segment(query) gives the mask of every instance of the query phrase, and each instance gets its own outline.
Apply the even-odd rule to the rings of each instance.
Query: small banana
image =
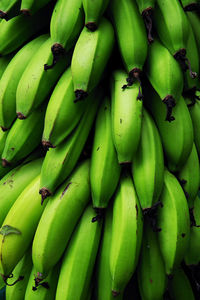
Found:
[[[22,13],[29,16],[34,14],[35,13],[40,9],[46,5],[51,1],[54,2],[52,1],[56,2],[53,0],[42,0],[38,1],[32,0],[21,0],[20,11]]]
[[[114,193],[118,183],[120,175],[121,168],[119,164],[118,165],[117,155],[112,138],[111,123],[111,107],[109,98],[105,98],[99,110],[96,121],[95,132],[91,160],[90,180],[91,184],[91,190],[93,206],[94,208],[99,210],[103,209],[107,207],[109,201]]]
[[[109,256],[110,258],[110,269],[112,280],[112,292],[113,296],[117,296],[121,293],[123,293],[124,289],[131,278],[137,265],[140,249],[142,237],[142,222],[138,220],[141,219],[141,209],[138,201],[136,192],[131,178],[129,174],[125,171],[122,175],[114,201],[113,208],[112,236],[111,241],[111,248]]]
[[[40,218],[45,207],[45,205],[41,206],[40,201],[40,197],[38,193],[40,178],[38,175],[23,191],[17,199],[9,211],[2,225],[0,232],[0,271],[1,275],[4,279],[6,281],[17,264],[23,256],[29,247],[31,243]]]
[[[42,196],[42,201],[47,197],[52,194],[53,194],[56,189],[67,177],[71,172],[75,166],[79,158],[88,136],[92,126],[98,107],[101,96],[102,97],[101,93],[98,94],[94,92],[91,96],[96,98],[93,104],[88,103],[87,107],[79,123],[72,134],[58,146],[54,149],[50,148],[45,157],[41,172],[40,192]]]
[[[45,42],[48,37],[47,33],[46,35],[42,35],[36,38],[27,44],[19,50],[10,62],[4,72],[0,81],[0,126],[5,130],[9,129],[16,117],[16,92],[18,84],[23,73],[30,60],[35,53],[41,45]],[[15,74],[15,76],[12,75]]]
[[[199,136],[200,125],[199,121],[200,115],[200,104],[199,100],[195,100],[195,104],[191,106],[191,105],[188,107],[192,122],[193,126],[194,134],[194,140],[199,157],[200,155],[200,134]],[[200,97],[200,93],[196,92],[197,97],[199,95]],[[186,103],[191,103],[187,100],[186,98]]]
[[[76,97],[76,102],[85,98],[98,84],[101,79],[103,72],[110,57],[113,48],[114,42],[114,31],[110,22],[106,19],[102,18],[97,30],[94,32],[89,31],[85,26],[79,37],[75,46],[72,58],[71,67],[75,95]]]
[[[112,87],[111,92],[111,96],[112,100],[111,103],[112,125],[112,132],[114,144],[117,151],[118,159],[119,163],[131,163],[132,159],[136,152],[139,143],[141,131],[142,117],[142,109],[143,105],[142,101],[137,100],[140,87],[138,82],[124,90],[121,87],[126,77],[126,71],[118,70],[113,73],[111,84]]]
[[[19,81],[16,93],[16,108],[17,114],[19,119],[24,119],[29,116],[32,111],[41,105],[41,103],[45,101],[60,76],[66,68],[70,60],[70,56],[63,57],[55,67],[54,69],[47,72],[44,70],[43,66],[45,62],[51,60],[51,51],[50,47],[52,42],[50,37],[43,44],[38,50],[29,62],[26,67]]]
[[[155,124],[152,118],[145,108],[143,109],[142,130],[141,134],[140,143],[137,151],[133,158],[132,169],[133,179],[139,200],[141,206],[143,210],[151,208],[153,204],[157,202],[161,193],[163,184],[164,168],[164,162],[162,145],[159,133]]]
[[[190,221],[189,210],[186,198],[184,193],[178,181],[175,176],[165,169],[164,174],[164,184],[160,199],[162,206],[158,208],[157,215],[157,224],[160,229],[158,233],[159,246],[164,260],[165,266],[165,271],[168,276],[173,273],[175,267],[180,264],[180,263],[184,257],[189,245],[190,233]]]
[[[98,248],[101,234],[102,222],[98,222],[92,223],[91,220],[94,217],[95,213],[92,207],[88,206],[85,210],[79,222],[67,247],[63,258],[55,299],[58,300],[76,299],[77,300],[86,299],[90,285]]]
[[[19,14],[20,2],[19,0],[1,0],[0,5],[0,18],[5,19],[7,21],[11,18]]]
[[[108,5],[110,0],[102,0],[98,1],[88,0],[83,0],[83,7],[85,14],[85,25],[89,30],[94,31],[97,29],[99,21],[100,21],[102,16]]]

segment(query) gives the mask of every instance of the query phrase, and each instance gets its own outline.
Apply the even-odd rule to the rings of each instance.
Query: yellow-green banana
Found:
[[[38,225],[33,242],[33,261],[36,272],[41,278],[45,278],[52,267],[58,262],[62,255],[70,238],[75,226],[90,198],[90,188],[89,179],[90,161],[86,160],[77,167],[69,178],[66,180],[53,197],[50,197],[46,207]]]
[[[21,50],[19,50],[10,62],[4,72],[0,81],[0,126],[5,130],[9,129],[16,117],[16,92],[18,84],[23,73],[30,60],[35,53],[38,49],[45,41],[48,37],[48,35],[41,35],[25,45]],[[15,74],[15,76],[12,75]]]
[[[55,0],[42,0],[38,1],[32,0],[21,0],[20,11],[22,13],[29,16],[32,15],[40,9],[46,5],[51,1],[53,2],[54,1],[55,3]]]
[[[11,18],[19,14],[20,2],[20,0],[1,0],[0,5],[0,18],[5,19],[7,21]]]
[[[95,98],[92,106],[89,102],[86,109],[79,123],[71,135],[58,146],[54,149],[50,148],[45,157],[41,172],[40,192],[43,200],[50,195],[53,194],[56,189],[67,177],[71,172],[75,166],[79,158],[88,136],[91,129],[98,108],[99,102],[101,95],[94,92],[91,97]]]
[[[79,300],[86,299],[90,285],[91,280],[99,244],[101,234],[102,222],[98,222],[92,223],[91,220],[94,217],[95,213],[92,207],[88,206],[85,210],[78,225],[77,226],[68,245],[62,262],[55,300],[67,300],[74,299]]]
[[[29,116],[31,112],[39,106],[49,95],[57,81],[60,76],[66,68],[69,62],[70,57],[63,57],[55,67],[53,70],[45,71],[43,67],[44,63],[50,59],[51,59],[51,51],[50,47],[52,42],[50,37],[43,44],[38,50],[29,62],[24,71],[19,81],[16,93],[16,108],[17,114],[19,119],[24,119]]]
[[[90,31],[94,31],[97,29],[98,25],[99,22],[103,14],[107,7],[110,0],[99,0],[95,1],[91,0],[83,0],[83,6],[85,14],[85,25]]]
[[[111,121],[111,107],[109,98],[105,98],[99,110],[96,121],[95,132],[91,160],[90,180],[91,184],[91,190],[93,206],[97,210],[106,208],[110,199],[114,193],[118,183],[120,175],[121,168],[119,164],[118,165],[117,155],[112,138]]]
[[[89,31],[85,26],[79,37],[75,46],[72,58],[71,67],[74,89],[76,98],[75,102],[81,100],[87,96],[91,91],[99,82],[101,80],[102,74],[110,57],[113,48],[114,42],[114,31],[110,22],[106,19],[102,18],[97,30],[94,32]]]
[[[138,201],[137,196],[131,177],[128,172],[125,171],[122,175],[116,195],[114,200],[113,209],[112,236],[111,240],[110,261],[110,269],[112,280],[112,292],[113,296],[116,296],[123,292],[127,284],[131,278],[136,268],[141,245],[142,235],[142,222],[138,221],[141,219],[141,210],[140,205]]]
[[[143,210],[151,208],[153,204],[157,202],[161,193],[163,184],[164,168],[164,162],[162,145],[159,133],[157,128],[152,118],[145,108],[143,109],[142,128],[140,143],[137,151],[133,158],[132,169],[133,179],[139,200],[141,206]]]
[[[2,225],[0,232],[0,273],[6,281],[19,261],[23,256],[27,250],[31,243],[40,218],[45,207],[45,205],[41,206],[40,200],[40,196],[38,192],[40,179],[40,176],[37,176],[23,191],[17,199],[9,211]]]
[[[138,82],[124,90],[121,88],[125,80],[126,76],[126,71],[118,70],[113,73],[111,84],[112,86],[111,95],[112,99],[111,103],[112,123],[112,131],[113,139],[118,156],[119,163],[131,163],[132,159],[136,152],[139,143],[141,131],[142,117],[142,110],[143,104],[138,98],[139,89],[140,89]]]
[[[173,273],[175,267],[180,264],[180,263],[184,257],[189,245],[190,233],[190,221],[189,210],[186,198],[184,193],[178,181],[175,176],[165,169],[164,174],[164,184],[160,199],[162,206],[158,208],[157,217],[157,225],[160,230],[158,233],[158,237],[160,249],[164,260],[165,266],[165,271],[168,276]]]
[[[200,155],[200,137],[199,133],[200,129],[200,121],[199,123],[200,117],[200,104],[199,100],[195,100],[195,104],[191,106],[189,106],[189,111],[193,125],[194,135],[194,140],[199,157]],[[200,96],[200,93],[198,92],[195,93],[197,94],[195,95]],[[185,103],[188,103],[187,99],[186,100],[187,102]]]

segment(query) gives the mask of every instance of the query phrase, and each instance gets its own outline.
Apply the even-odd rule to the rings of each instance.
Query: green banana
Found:
[[[99,244],[100,240],[101,232],[102,222],[98,222],[92,223],[91,220],[94,216],[95,212],[91,206],[88,206],[85,210],[78,225],[77,226],[70,241],[63,258],[55,299],[60,300],[74,299],[78,300],[82,299],[86,299],[90,286],[90,282],[92,278],[92,274]]]
[[[91,90],[95,88],[101,79],[103,72],[110,57],[113,48],[114,42],[114,31],[110,22],[106,19],[102,18],[97,30],[94,32],[89,31],[85,26],[76,43],[72,57],[71,68],[74,87],[75,94],[76,98],[76,102],[85,98]]]
[[[45,110],[45,105],[32,113],[29,118],[25,120],[21,120],[17,119],[14,123],[12,127],[9,131],[6,140],[4,149],[2,155],[2,165],[5,167],[11,165],[19,161],[24,158],[34,150],[40,143],[43,129],[43,121]]]
[[[165,169],[164,174],[164,184],[160,199],[162,206],[158,208],[157,217],[157,225],[160,230],[158,233],[158,237],[160,249],[164,260],[165,266],[165,271],[168,276],[173,273],[175,267],[180,264],[180,263],[184,257],[186,252],[189,245],[190,233],[190,221],[189,210],[186,198],[182,189],[178,181],[175,176]]]
[[[93,206],[98,211],[107,207],[109,201],[114,193],[118,183],[120,175],[121,168],[118,163],[116,151],[114,145],[112,138],[111,121],[111,107],[109,98],[105,98],[99,110],[96,121],[95,132],[91,160],[90,180],[91,184],[91,190]]]
[[[163,184],[164,168],[164,162],[162,145],[159,133],[155,124],[152,118],[145,108],[143,109],[142,130],[141,134],[140,143],[135,156],[133,158],[132,169],[133,179],[137,193],[142,209],[145,210],[151,208],[153,204],[157,202],[161,193]]]
[[[28,43],[23,47],[19,50],[10,62],[4,72],[0,81],[0,126],[5,130],[9,129],[16,117],[16,92],[18,84],[23,73],[30,60],[37,50],[45,41],[48,37],[48,35],[41,35]],[[12,75],[15,74],[15,76]]]
[[[94,92],[91,96],[96,98],[93,104],[88,103],[87,107],[79,123],[72,134],[58,146],[54,149],[50,148],[45,157],[41,172],[40,192],[42,196],[42,201],[47,197],[54,193],[56,189],[67,177],[71,172],[75,166],[79,158],[92,126],[98,107],[101,95]]]
[[[12,170],[7,174],[0,180],[0,195],[1,193],[0,209],[1,213],[0,214],[0,226],[1,226],[4,220],[10,209],[18,197],[25,188],[34,178],[40,174],[42,164],[42,160],[41,158],[25,163],[23,163],[17,167]]]
[[[32,267],[31,248],[24,254],[24,255],[21,260],[20,260],[16,266],[13,271],[13,276],[11,280],[9,278],[8,280],[6,288],[6,300],[11,300],[15,299],[16,300],[20,300],[24,299],[26,288],[29,278]],[[23,279],[21,280],[19,282],[19,279]],[[16,284],[13,283],[16,282]]]
[[[38,193],[40,178],[38,175],[23,191],[17,199],[9,211],[2,225],[0,232],[0,270],[1,276],[4,278],[5,282],[17,264],[23,256],[27,250],[31,243],[37,226],[40,218],[45,207],[45,205],[41,206],[40,201],[40,197]]]
[[[162,299],[166,286],[167,278],[166,278],[164,261],[161,254],[158,242],[156,233],[152,229],[149,223],[145,221],[144,228],[143,239],[142,243],[141,252],[140,258],[137,270],[138,283],[142,299],[147,300],[158,300]]]
[[[53,87],[56,83],[58,79],[63,72],[66,68],[69,63],[70,57],[63,57],[55,67],[54,69],[47,72],[44,70],[43,66],[45,62],[51,60],[51,52],[50,47],[52,42],[50,37],[43,44],[38,50],[29,62],[24,71],[19,81],[16,93],[16,108],[17,114],[19,119],[24,119],[29,116],[32,111],[38,107],[49,95]]]
[[[72,174],[63,184],[58,190],[54,196],[49,198],[47,205],[38,225],[33,242],[32,252],[33,261],[36,272],[40,275],[41,278],[45,278],[50,270],[60,259],[65,249],[74,228],[90,198],[89,171],[90,163],[87,159],[77,167]]]
[[[84,19],[82,5],[82,0],[72,0],[74,1],[66,0],[58,0],[54,8],[51,19],[50,26],[50,32],[52,43],[51,49],[53,57],[53,62],[49,66],[46,62],[45,66],[45,70],[50,69],[55,65],[64,52],[67,52],[74,46],[83,26]]]
[[[198,29],[200,25],[200,21],[199,16],[197,13],[193,12],[188,12],[186,13],[193,30],[194,35],[196,40],[197,48],[200,56],[200,42],[199,31]]]
[[[125,171],[122,175],[116,195],[114,200],[113,211],[112,234],[111,242],[110,259],[110,269],[112,280],[112,292],[113,296],[116,296],[123,292],[126,286],[133,274],[136,267],[139,255],[141,243],[142,235],[142,222],[138,221],[141,217],[141,210],[140,205],[138,201],[135,189],[131,178],[129,174]]]
[[[1,129],[0,130],[0,154],[2,154],[5,144],[6,139],[8,134],[8,132],[4,131]]]
[[[184,11],[194,11],[199,10],[200,6],[199,5],[198,0],[181,0],[181,3],[183,7]]]
[[[153,44],[150,46],[146,63],[146,74],[151,84],[162,100],[166,104],[167,112],[165,120],[170,122],[174,120],[174,118],[172,115],[172,108],[175,106],[181,95],[183,90],[183,75],[180,67],[178,63],[174,59],[170,53],[167,48],[166,48],[156,39]]]
[[[56,2],[53,0],[42,0],[38,1],[32,0],[21,0],[20,11],[22,13],[29,16],[34,14],[35,13],[40,9],[46,5],[51,1],[54,2],[52,1]]]
[[[127,82],[128,84],[123,86],[123,88],[132,84],[136,80],[140,81],[140,76],[142,72],[143,66],[146,59],[147,55],[148,44],[146,35],[145,28],[142,18],[138,10],[137,5],[135,1],[129,0],[120,0],[122,1],[115,0],[111,0],[110,10],[112,16],[119,48],[123,63],[128,74]]]
[[[11,53],[11,54],[4,56],[0,57],[0,80],[5,70],[10,62],[14,55],[14,53]]]
[[[94,31],[97,29],[99,21],[100,21],[102,16],[108,5],[110,0],[100,0],[96,1],[90,0],[83,0],[83,7],[85,14],[85,25],[90,31]]]
[[[191,118],[193,124],[194,136],[194,140],[199,157],[200,155],[200,137],[199,132],[200,128],[200,124],[199,120],[200,116],[200,104],[199,100],[195,100],[195,104],[191,106],[191,105],[188,107]],[[197,94],[195,95],[200,96],[200,93],[198,92],[195,93]],[[190,102],[187,99],[186,98],[186,103]]]
[[[27,16],[21,15],[15,17],[8,21],[4,20],[0,21],[0,33],[1,31],[0,40],[0,54],[5,55],[10,53],[16,50],[20,47],[26,42],[34,35],[38,32],[45,28],[49,23],[51,11],[50,7],[45,7],[39,11],[29,18]]]
[[[57,83],[48,103],[45,118],[44,129],[43,133],[42,142],[45,147],[49,147],[53,148],[60,144],[72,131],[78,123],[86,108],[85,102],[80,102],[76,104],[73,102],[74,98],[73,81],[72,82],[71,70],[69,67],[63,74]],[[94,100],[90,96],[88,100],[90,102]]]
[[[138,101],[138,93],[140,89],[138,82],[124,90],[120,89],[126,77],[126,71],[118,70],[113,73],[111,84],[112,85],[111,94],[112,99],[111,103],[112,123],[112,131],[113,139],[118,156],[119,163],[131,163],[132,159],[136,152],[139,143],[141,131],[142,117],[142,108],[143,106],[142,101]]]
[[[20,0],[1,0],[0,5],[0,18],[5,19],[7,21],[11,18],[19,14],[20,2]]]
[[[192,208],[193,206],[194,199],[196,198],[199,188],[199,184],[200,178],[199,174],[200,174],[199,160],[195,144],[193,143],[192,151],[191,152],[187,160],[180,170],[177,175],[177,177],[182,186],[187,198],[188,202],[189,208]]]

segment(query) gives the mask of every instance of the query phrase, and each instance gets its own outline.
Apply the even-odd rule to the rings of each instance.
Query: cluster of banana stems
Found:
[[[6,286],[6,300],[79,300],[141,299],[146,300],[191,300],[200,298],[200,201],[198,194],[200,183],[200,81],[199,74],[200,60],[200,2],[196,0],[151,0],[147,1],[133,0],[39,0],[0,0],[0,151],[2,162],[0,170],[0,287]]]

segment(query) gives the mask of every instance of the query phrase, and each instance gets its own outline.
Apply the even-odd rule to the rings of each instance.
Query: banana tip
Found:
[[[2,158],[2,166],[5,167],[9,167],[10,165],[10,164],[6,159]]]
[[[28,9],[21,9],[20,11],[23,15],[27,16],[31,16],[30,10]]]
[[[17,115],[18,119],[22,120],[26,119],[26,116],[20,112],[17,112]]]
[[[75,90],[75,94],[76,98],[74,101],[75,104],[77,102],[83,100],[88,96],[88,93],[85,91],[80,89],[76,89],[78,90]]]
[[[4,132],[8,130],[8,128],[1,126],[2,131],[4,131]]]
[[[49,148],[57,148],[54,146],[53,145],[50,141],[42,140],[42,144],[45,149],[49,150]]]
[[[113,290],[112,289],[112,293],[113,297],[115,297],[119,296],[120,292]]]
[[[40,193],[42,197],[41,204],[42,205],[44,201],[47,197],[51,196],[52,192],[51,194],[51,191],[44,187],[40,189],[39,192]]]
[[[89,22],[85,24],[85,27],[89,30],[93,32],[96,31],[97,27],[97,24],[94,22]]]
[[[0,11],[0,18],[3,19],[8,20],[8,18],[7,13],[6,13],[1,10]]]

